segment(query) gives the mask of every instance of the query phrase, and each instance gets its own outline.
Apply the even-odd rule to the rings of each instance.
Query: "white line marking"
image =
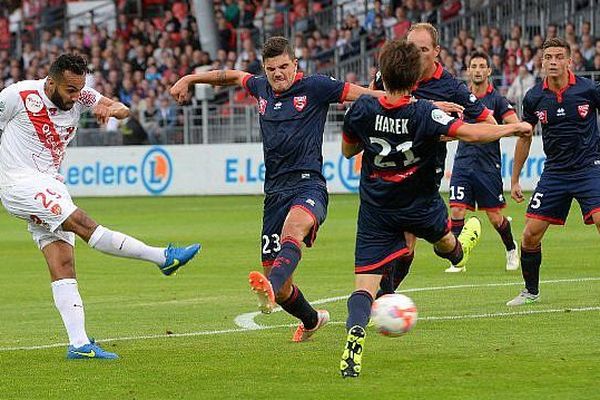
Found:
[[[294,327],[298,324],[285,324],[266,326],[256,324],[252,319],[261,312],[253,312],[240,315],[235,319],[236,323],[247,323],[248,328],[243,327],[219,330],[211,330],[183,333],[147,335],[130,336],[101,339],[97,341],[103,343],[118,341],[126,341],[156,339],[203,336],[217,335],[262,330],[267,330]],[[439,316],[420,316],[418,321],[451,321],[465,319],[477,319],[516,316],[523,316],[540,314],[557,313],[600,311],[600,306],[587,307],[537,310],[475,314]],[[415,288],[403,290],[402,293],[413,292],[446,290],[468,288],[510,286],[521,285],[521,282],[515,283],[474,284]],[[68,343],[55,343],[37,346],[26,346],[0,347],[0,352],[39,350],[62,347],[66,347]],[[600,277],[592,277],[590,278],[565,279],[541,281],[541,283],[558,283],[600,281]],[[312,302],[311,304],[321,304],[345,299],[349,296],[338,296]],[[343,325],[345,321],[331,321],[330,325]],[[273,312],[282,311],[278,306]]]
[[[459,289],[487,287],[495,287],[523,285],[523,282],[510,282],[506,283],[471,284],[443,286],[414,288],[402,290],[398,293],[403,293],[429,291],[435,291]],[[238,315],[234,320],[235,324],[241,328],[251,330],[263,329],[265,326],[258,324],[254,321],[255,317],[262,313],[255,311]],[[600,277],[591,277],[587,278],[562,279],[554,280],[544,280],[539,282],[544,284],[582,282],[591,281],[600,281]],[[350,295],[343,295],[345,296],[340,296],[322,299],[311,302],[311,304],[315,305],[328,303],[347,299]],[[272,311],[274,312],[278,312],[282,310],[279,306]]]
[[[541,314],[558,313],[579,312],[600,311],[600,306],[592,307],[570,308],[557,309],[533,310],[510,312],[459,315],[439,316],[420,317],[418,321],[429,321],[433,322],[442,321],[452,321],[464,319],[478,319],[502,317],[517,316],[523,316]],[[257,329],[251,329],[235,328],[231,329],[203,331],[175,334],[144,335],[123,337],[109,338],[98,341],[104,343],[118,341],[126,341],[156,339],[218,335],[232,333],[236,333],[294,327],[298,324],[294,323],[268,326],[261,326]],[[68,343],[55,343],[46,345],[34,346],[10,347],[0,348],[0,352],[47,349],[61,347],[66,347]],[[345,321],[335,321],[328,323],[331,325],[344,325]]]

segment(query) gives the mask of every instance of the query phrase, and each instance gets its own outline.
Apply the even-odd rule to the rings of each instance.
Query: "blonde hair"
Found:
[[[406,34],[410,34],[410,32],[411,32],[419,30],[423,30],[427,31],[430,35],[432,39],[432,42],[434,46],[435,47],[439,46],[439,35],[438,31],[432,24],[428,23],[416,23],[412,25],[411,26]]]

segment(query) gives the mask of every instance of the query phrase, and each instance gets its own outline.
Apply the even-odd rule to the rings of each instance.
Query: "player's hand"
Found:
[[[520,183],[516,182],[511,185],[511,198],[517,202],[517,203],[521,203],[524,201],[524,197],[522,191]]]
[[[458,104],[452,102],[440,101],[434,101],[433,104],[434,105],[439,108],[443,111],[449,114],[453,113],[457,113],[462,114],[464,110],[464,107]]]
[[[455,137],[452,137],[444,135],[441,135],[439,139],[441,143],[442,142],[448,142],[456,140],[459,140]]]
[[[526,122],[519,122],[521,123],[513,124],[515,130],[514,136],[525,137],[531,137],[532,135],[533,129],[532,125]]]
[[[100,124],[106,124],[111,115],[111,108],[99,103],[93,108],[92,112],[95,117]]]
[[[171,88],[169,91],[170,95],[180,104],[184,103],[188,99],[189,89],[189,85],[186,76],[178,80]]]

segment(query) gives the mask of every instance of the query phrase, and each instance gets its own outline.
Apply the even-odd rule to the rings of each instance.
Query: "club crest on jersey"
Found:
[[[545,110],[538,110],[540,111],[536,111],[535,113],[539,120],[542,124],[547,124],[548,120],[547,119],[547,111]]]
[[[578,112],[581,117],[584,118],[588,115],[589,109],[589,104],[585,104],[581,105],[578,105]]]
[[[295,109],[299,112],[301,112],[305,107],[307,103],[307,96],[296,96],[293,98],[293,102]]]
[[[42,110],[43,106],[43,102],[41,98],[38,94],[34,93],[31,93],[26,97],[25,102],[25,106],[28,111],[35,114],[38,113]]]
[[[267,104],[267,100],[266,100],[261,97],[259,97],[258,106],[258,110],[260,115],[264,115],[266,110]]]

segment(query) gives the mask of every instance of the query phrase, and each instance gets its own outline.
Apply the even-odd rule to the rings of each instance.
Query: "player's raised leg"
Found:
[[[441,257],[448,259],[453,265],[444,271],[448,272],[464,272],[466,269],[466,265],[472,251],[479,241],[481,236],[481,224],[478,218],[472,216],[465,224],[458,238],[453,242],[450,237],[446,237],[434,245],[435,252]],[[449,271],[450,268],[455,270]],[[451,234],[452,238],[455,235]]]
[[[525,288],[513,299],[506,303],[509,306],[516,306],[533,303],[539,300],[539,280],[540,268],[542,260],[542,251],[541,242],[544,235],[550,224],[551,223],[540,219],[527,218],[522,240],[521,255],[521,266],[522,274],[525,284]]]
[[[102,359],[115,359],[119,357],[115,354],[105,351],[97,344],[90,341],[86,332],[85,325],[84,305],[78,290],[78,285],[75,273],[73,244],[74,235],[62,232],[57,235],[64,235],[67,241],[59,240],[55,237],[55,241],[45,245],[42,250],[50,271],[52,291],[55,305],[60,315],[67,332],[69,343],[67,354],[67,358],[72,359],[80,358],[85,359],[91,358]],[[50,234],[41,240],[48,243]]]
[[[508,271],[518,270],[520,265],[519,255],[517,243],[514,239],[511,228],[510,217],[505,217],[499,209],[486,210],[487,215],[490,222],[494,227],[498,233],[502,241],[506,251],[506,264],[505,269]]]
[[[75,233],[88,243],[91,247],[104,253],[120,257],[130,258],[148,261],[157,265],[163,274],[170,275],[174,273],[188,262],[197,254],[200,249],[200,244],[195,244],[185,247],[175,247],[170,245],[166,248],[155,247],[149,246],[139,240],[120,232],[114,231],[98,224],[82,210],[78,208],[66,219],[62,225],[63,229]]]

